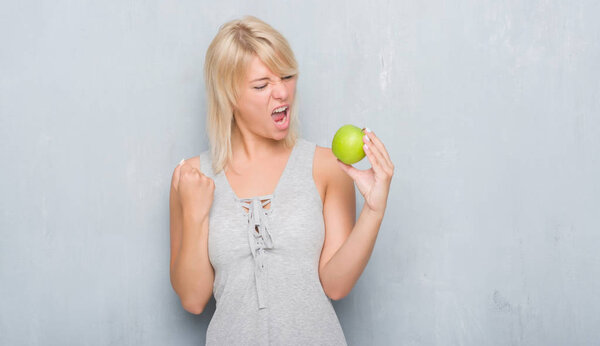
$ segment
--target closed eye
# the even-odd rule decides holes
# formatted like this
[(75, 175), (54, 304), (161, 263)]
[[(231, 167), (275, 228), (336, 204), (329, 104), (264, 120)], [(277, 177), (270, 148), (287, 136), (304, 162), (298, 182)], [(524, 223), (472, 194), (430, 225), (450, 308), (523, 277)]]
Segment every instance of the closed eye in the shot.
[[(265, 88), (268, 84), (268, 83), (266, 84), (261, 86), (255, 87), (254, 88), (254, 89), (261, 90)], [(282, 79), (286, 80), (291, 79), (295, 76), (293, 75), (288, 75), (290, 76), (286, 76), (282, 78)]]

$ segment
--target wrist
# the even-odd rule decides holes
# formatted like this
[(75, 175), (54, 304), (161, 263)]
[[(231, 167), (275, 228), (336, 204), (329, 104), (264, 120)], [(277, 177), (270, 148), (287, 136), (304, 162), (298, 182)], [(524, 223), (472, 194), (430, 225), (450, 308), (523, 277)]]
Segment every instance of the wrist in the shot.
[(382, 220), (385, 213), (385, 207), (381, 210), (374, 210), (370, 208), (366, 203), (363, 207), (362, 212), (363, 213), (369, 217), (372, 218)]
[(207, 221), (209, 217), (205, 216), (200, 216), (196, 214), (198, 213), (186, 212), (184, 209), (182, 212), (183, 222), (189, 224), (199, 225)]

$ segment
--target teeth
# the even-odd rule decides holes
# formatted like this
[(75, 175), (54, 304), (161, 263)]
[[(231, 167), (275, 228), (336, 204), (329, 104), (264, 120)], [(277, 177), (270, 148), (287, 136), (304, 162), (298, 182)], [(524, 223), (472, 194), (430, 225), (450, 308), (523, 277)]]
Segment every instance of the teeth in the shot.
[(281, 106), (283, 107), (280, 107), (274, 110), (273, 113), (275, 113), (283, 111), (287, 109), (289, 107), (285, 106)]

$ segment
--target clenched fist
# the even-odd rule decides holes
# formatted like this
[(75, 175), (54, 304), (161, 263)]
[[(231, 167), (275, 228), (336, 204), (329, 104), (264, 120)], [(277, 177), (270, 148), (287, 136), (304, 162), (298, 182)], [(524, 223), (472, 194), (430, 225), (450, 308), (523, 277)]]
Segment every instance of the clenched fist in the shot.
[(182, 161), (175, 169), (173, 182), (182, 210), (184, 216), (193, 218), (198, 221), (208, 219), (210, 209), (213, 201), (215, 185), (213, 180), (205, 175), (198, 169), (190, 164)]

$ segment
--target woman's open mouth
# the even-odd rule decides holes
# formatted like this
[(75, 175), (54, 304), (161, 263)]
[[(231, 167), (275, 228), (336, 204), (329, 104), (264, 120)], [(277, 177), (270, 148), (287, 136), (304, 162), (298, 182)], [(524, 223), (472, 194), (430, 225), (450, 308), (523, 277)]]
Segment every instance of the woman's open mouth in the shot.
[(279, 107), (274, 110), (272, 114), (272, 118), (277, 128), (282, 129), (282, 130), (287, 128), (289, 121), (289, 107), (288, 105), (284, 105)]

